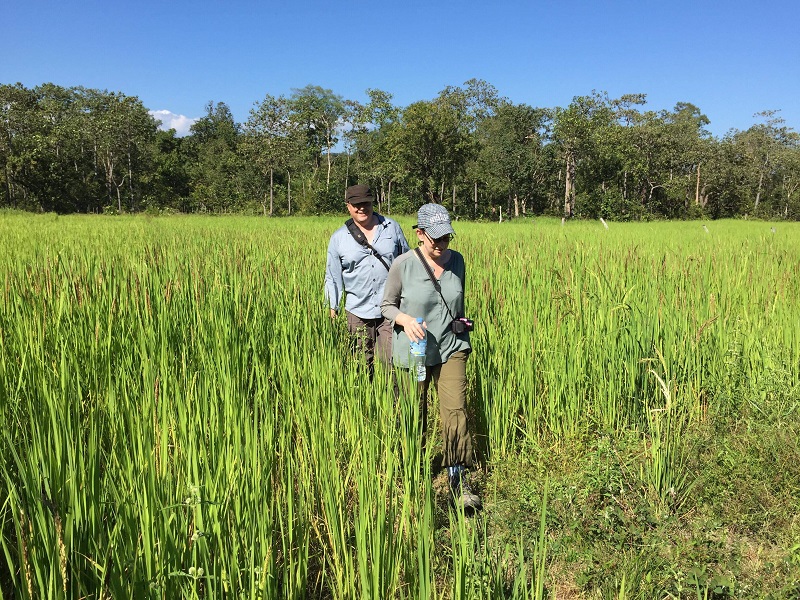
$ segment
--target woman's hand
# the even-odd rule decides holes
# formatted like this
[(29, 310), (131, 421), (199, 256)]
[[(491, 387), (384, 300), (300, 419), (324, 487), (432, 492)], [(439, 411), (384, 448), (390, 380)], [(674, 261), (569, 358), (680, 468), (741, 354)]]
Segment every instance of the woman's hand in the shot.
[(415, 317), (402, 313), (396, 317), (395, 322), (403, 327), (404, 330), (410, 341), (414, 342), (425, 338), (426, 334), (425, 329), (427, 328), (427, 324), (423, 321), (423, 323), (418, 323)]

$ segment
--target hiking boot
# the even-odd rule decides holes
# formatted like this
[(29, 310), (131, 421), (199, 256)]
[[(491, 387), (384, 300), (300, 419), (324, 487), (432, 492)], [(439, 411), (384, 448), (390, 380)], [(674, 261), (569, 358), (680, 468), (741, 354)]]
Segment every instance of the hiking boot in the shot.
[(466, 514), (470, 514), (482, 509), (482, 503), (480, 497), (474, 492), (462, 470), (460, 470), (450, 476), (450, 487), (454, 506)]

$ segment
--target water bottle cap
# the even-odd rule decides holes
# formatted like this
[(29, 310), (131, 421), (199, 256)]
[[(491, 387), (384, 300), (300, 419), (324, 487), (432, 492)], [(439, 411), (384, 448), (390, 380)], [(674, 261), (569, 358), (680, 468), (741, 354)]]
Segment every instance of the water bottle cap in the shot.
[(417, 323), (423, 323), (424, 319), (421, 317), (417, 317), (416, 320)]

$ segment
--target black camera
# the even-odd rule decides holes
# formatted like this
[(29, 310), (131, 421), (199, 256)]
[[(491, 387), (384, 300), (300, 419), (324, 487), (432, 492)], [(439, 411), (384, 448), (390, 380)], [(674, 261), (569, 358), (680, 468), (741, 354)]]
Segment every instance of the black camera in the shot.
[(451, 323), (451, 331), (456, 334), (460, 334), (473, 331), (474, 325), (473, 321), (464, 317), (455, 319)]

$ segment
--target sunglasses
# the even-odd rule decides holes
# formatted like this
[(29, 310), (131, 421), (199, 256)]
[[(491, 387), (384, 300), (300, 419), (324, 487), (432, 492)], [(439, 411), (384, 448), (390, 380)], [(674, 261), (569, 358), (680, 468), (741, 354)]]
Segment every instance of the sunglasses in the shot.
[(424, 234), (433, 245), (439, 245), (448, 244), (451, 240), (451, 235), (447, 234), (435, 239), (430, 236), (427, 232), (423, 231)]
[(351, 205), (354, 209), (359, 210), (367, 210), (372, 207), (373, 202), (369, 201), (364, 201), (366, 202), (351, 203)]

